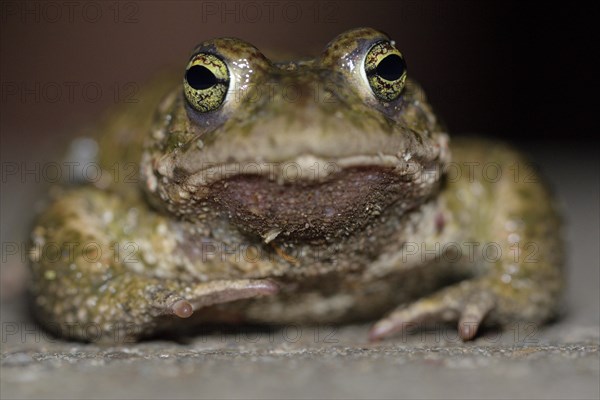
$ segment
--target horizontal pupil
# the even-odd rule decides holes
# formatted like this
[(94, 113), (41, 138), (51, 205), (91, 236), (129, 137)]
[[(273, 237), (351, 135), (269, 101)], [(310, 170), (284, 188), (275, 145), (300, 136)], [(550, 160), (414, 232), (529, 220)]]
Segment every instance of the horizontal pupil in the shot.
[(186, 81), (193, 89), (200, 90), (208, 89), (218, 83), (217, 77), (207, 68), (203, 66), (195, 65), (188, 69), (186, 73)]
[(379, 62), (376, 68), (376, 74), (382, 78), (388, 81), (394, 81), (400, 78), (403, 74), (405, 70), (405, 66), (404, 62), (401, 57), (395, 54), (391, 54), (393, 55), (389, 55)]

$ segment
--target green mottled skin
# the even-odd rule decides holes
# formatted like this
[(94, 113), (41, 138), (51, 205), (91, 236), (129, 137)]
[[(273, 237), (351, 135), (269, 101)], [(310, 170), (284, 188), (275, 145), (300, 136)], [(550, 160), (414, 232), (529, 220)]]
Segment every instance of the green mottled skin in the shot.
[[(471, 339), (481, 323), (505, 326), (516, 321), (541, 323), (556, 315), (563, 286), (561, 224), (552, 196), (519, 153), (500, 143), (471, 139), (448, 141), (447, 135), (428, 105), (421, 89), (410, 79), (398, 102), (380, 103), (356, 68), (369, 45), (387, 37), (366, 27), (339, 35), (316, 60), (274, 64), (253, 47), (239, 40), (221, 39), (200, 44), (199, 51), (210, 49), (227, 61), (243, 59), (252, 70), (229, 68), (240, 77), (248, 76), (249, 89), (235, 101), (228, 97), (217, 111), (203, 115), (186, 107), (180, 84), (167, 76), (139, 95), (140, 102), (109, 116), (94, 135), (100, 146), (99, 163), (105, 173), (100, 181), (54, 190), (51, 205), (42, 213), (33, 232), (32, 264), (34, 305), (40, 320), (59, 334), (83, 341), (138, 339), (163, 330), (178, 330), (206, 322), (301, 323), (334, 323), (381, 318), (370, 334), (374, 340), (400, 330), (408, 323), (431, 320), (457, 323), (462, 339)], [(265, 163), (278, 166), (292, 161), (301, 166), (332, 163), (340, 168), (328, 175), (308, 174), (295, 182), (277, 167), (268, 173), (258, 168), (253, 174), (205, 175), (207, 165), (220, 168)], [(290, 84), (302, 89), (300, 96), (292, 101), (283, 97)], [(264, 86), (272, 89), (269, 96), (251, 96)]]

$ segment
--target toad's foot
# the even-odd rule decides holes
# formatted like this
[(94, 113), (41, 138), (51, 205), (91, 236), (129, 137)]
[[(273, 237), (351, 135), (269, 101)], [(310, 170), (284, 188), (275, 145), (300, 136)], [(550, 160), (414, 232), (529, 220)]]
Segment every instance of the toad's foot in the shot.
[[(430, 296), (410, 304), (399, 307), (386, 317), (377, 322), (369, 332), (369, 340), (374, 341), (402, 331), (407, 328), (418, 324), (430, 322), (439, 322), (458, 323), (458, 332), (462, 340), (470, 340), (474, 338), (486, 317), (501, 317), (493, 319), (504, 321), (514, 319), (520, 319), (524, 317), (518, 313), (512, 298), (506, 298), (509, 294), (496, 290), (490, 279), (481, 279), (473, 281), (465, 281), (442, 290)], [(511, 306), (505, 309), (505, 303), (511, 303)]]

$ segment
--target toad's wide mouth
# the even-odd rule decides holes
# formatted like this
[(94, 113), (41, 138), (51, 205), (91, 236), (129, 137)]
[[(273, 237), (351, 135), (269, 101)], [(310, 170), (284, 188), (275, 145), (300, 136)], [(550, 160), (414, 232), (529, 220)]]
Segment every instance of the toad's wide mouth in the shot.
[[(280, 184), (287, 183), (295, 184), (301, 182), (324, 182), (345, 169), (365, 167), (374, 167), (384, 170), (389, 170), (398, 175), (416, 174), (422, 170), (422, 165), (411, 157), (404, 154), (391, 155), (380, 154), (376, 155), (357, 155), (331, 159), (308, 155), (301, 155), (291, 160), (255, 161), (244, 161), (221, 163), (208, 163), (195, 168), (197, 172), (192, 173), (185, 179), (184, 186), (194, 192), (193, 188), (206, 187), (216, 182), (243, 175), (260, 175)], [(169, 170), (174, 163), (171, 161), (165, 171)]]
[(344, 168), (328, 175), (325, 179), (300, 180), (279, 182), (264, 175), (250, 174), (237, 174), (214, 182), (207, 186), (208, 193), (205, 198), (213, 208), (227, 216), (230, 221), (245, 231), (260, 235), (265, 242), (269, 242), (279, 237), (285, 240), (320, 240), (349, 234), (381, 216), (391, 205), (396, 204), (403, 209), (414, 207), (422, 197), (423, 185), (415, 185), (414, 176), (399, 172), (396, 166), (368, 165)]

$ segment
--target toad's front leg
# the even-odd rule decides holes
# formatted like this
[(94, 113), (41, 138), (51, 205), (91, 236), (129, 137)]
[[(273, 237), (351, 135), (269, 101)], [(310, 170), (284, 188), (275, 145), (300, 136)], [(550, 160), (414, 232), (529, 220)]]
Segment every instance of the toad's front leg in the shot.
[(77, 291), (61, 290), (42, 292), (38, 294), (38, 299), (48, 299), (48, 295), (54, 295), (48, 304), (39, 304), (38, 314), (48, 327), (64, 336), (79, 340), (97, 342), (112, 342), (131, 341), (154, 334), (162, 328), (160, 322), (164, 316), (187, 318), (204, 307), (243, 299), (254, 298), (278, 293), (278, 285), (269, 280), (250, 280), (246, 279), (203, 282), (184, 282), (160, 280), (132, 274), (119, 276), (107, 281), (97, 291), (92, 288), (78, 287)]
[[(412, 325), (429, 321), (457, 323), (460, 337), (465, 341), (474, 338), (483, 322), (505, 327), (514, 322), (542, 323), (557, 314), (563, 287), (563, 241), (561, 235), (561, 221), (550, 193), (537, 175), (532, 174), (523, 158), (518, 154), (503, 146), (485, 142), (481, 144), (458, 142), (452, 149), (456, 165), (460, 168), (454, 179), (449, 179), (448, 186), (442, 194), (448, 228), (457, 232), (462, 244), (480, 243), (473, 264), (475, 276), (407, 305), (403, 305), (375, 324), (370, 333), (371, 340), (383, 338)], [(495, 255), (485, 254), (485, 248), (496, 248)], [(495, 174), (489, 175), (490, 165), (494, 166)]]
[[(48, 327), (64, 336), (85, 341), (112, 341), (132, 340), (152, 334), (160, 328), (159, 321), (166, 315), (187, 319), (194, 311), (211, 305), (275, 294), (279, 287), (271, 280), (251, 279), (213, 280), (205, 282), (193, 278), (180, 279), (176, 272), (170, 276), (162, 276), (158, 267), (148, 260), (168, 255), (172, 249), (160, 228), (161, 217), (146, 210), (143, 204), (128, 204), (122, 198), (90, 188), (82, 188), (66, 193), (42, 214), (34, 233), (34, 245), (31, 252), (33, 282), (32, 289), (38, 318)], [(135, 226), (135, 236), (126, 237), (130, 226)], [(134, 245), (135, 252), (126, 252), (127, 244)]]
[(369, 334), (370, 340), (377, 340), (416, 325), (428, 322), (443, 322), (456, 323), (459, 336), (464, 340), (470, 340), (474, 338), (484, 322), (506, 327), (515, 322), (539, 323), (544, 321), (554, 314), (556, 306), (556, 296), (559, 290), (555, 277), (547, 276), (541, 279), (551, 279), (550, 284), (529, 281), (528, 279), (517, 279), (513, 281), (516, 287), (510, 287), (502, 277), (494, 276), (487, 276), (478, 279), (468, 280), (442, 290), (408, 305), (400, 307), (374, 325)]

